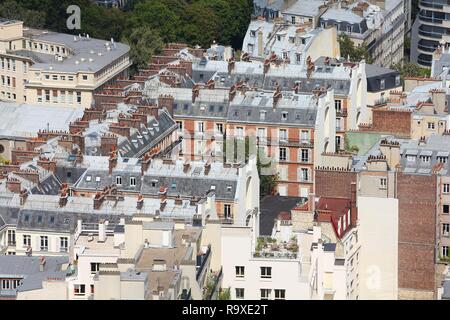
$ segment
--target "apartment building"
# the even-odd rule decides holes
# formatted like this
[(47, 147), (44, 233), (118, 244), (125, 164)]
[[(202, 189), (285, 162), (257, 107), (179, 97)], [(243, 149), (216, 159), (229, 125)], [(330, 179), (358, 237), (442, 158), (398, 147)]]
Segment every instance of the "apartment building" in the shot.
[(12, 21), (2, 19), (0, 23), (1, 36), (0, 41), (0, 100), (11, 101), (20, 103), (41, 104), (64, 107), (90, 108), (93, 102), (93, 94), (113, 79), (127, 74), (127, 70), (130, 66), (129, 53), (130, 48), (124, 44), (108, 41), (90, 38), (88, 34), (75, 36), (41, 30), (26, 28), (21, 21)]
[[(259, 300), (299, 300), (322, 299), (345, 299), (345, 270), (340, 260), (335, 257), (336, 244), (332, 243), (326, 243), (321, 236), (320, 227), (315, 227), (310, 230), (294, 230), (290, 216), (281, 214), (275, 221), (273, 237), (259, 237), (257, 231), (246, 228), (236, 228), (226, 227), (222, 228), (222, 256), (224, 276), (223, 281), (223, 287), (230, 287), (232, 299)], [(232, 254), (233, 259), (226, 259)]]
[(330, 6), (323, 15), (321, 15), (319, 24), (321, 27), (334, 26), (337, 28), (339, 34), (347, 34), (357, 47), (365, 43), (367, 47), (374, 64), (384, 67), (389, 67), (396, 63), (402, 62), (404, 48), (405, 18), (404, 5), (403, 0), (386, 0), (384, 1), (352, 1), (348, 5), (334, 6)]
[[(310, 26), (304, 25), (295, 25), (284, 22), (269, 22), (259, 19), (251, 21), (243, 42), (243, 54), (248, 56), (254, 60), (264, 60), (273, 53), (288, 63), (305, 65), (308, 56), (314, 61), (322, 56), (327, 57), (336, 58), (340, 58), (340, 49), (337, 40), (337, 33), (335, 28), (324, 29), (320, 28), (315, 29)], [(323, 47), (323, 43), (328, 43), (329, 45)]]
[(449, 42), (447, 31), (449, 27), (449, 20), (450, 6), (446, 1), (438, 0), (427, 0), (425, 1), (419, 1), (419, 12), (411, 30), (411, 55), (410, 60), (417, 63), (423, 67), (431, 68), (432, 64), (432, 56), (434, 51), (441, 45), (447, 45)]
[(22, 149), (26, 149), (26, 141), (34, 137), (37, 131), (42, 129), (59, 131), (62, 130), (68, 130), (70, 123), (75, 121), (83, 115), (83, 111), (78, 108), (60, 108), (56, 109), (49, 106), (11, 103), (7, 102), (0, 102), (0, 112), (2, 115), (2, 120), (0, 123), (0, 157), (5, 160), (12, 161), (12, 150)]
[(0, 255), (0, 300), (35, 300), (39, 299), (54, 300), (62, 300), (66, 299), (65, 272), (65, 267), (68, 263), (68, 257), (35, 257)]

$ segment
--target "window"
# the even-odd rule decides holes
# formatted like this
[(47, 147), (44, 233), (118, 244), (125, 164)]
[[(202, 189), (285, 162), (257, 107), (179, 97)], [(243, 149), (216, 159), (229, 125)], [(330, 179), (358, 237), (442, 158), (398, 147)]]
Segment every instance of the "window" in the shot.
[(260, 289), (261, 296), (261, 300), (266, 300), (270, 299), (271, 293), (271, 289)]
[(435, 129), (435, 123), (433, 122), (428, 122), (427, 127), (428, 125), (428, 129), (433, 130)]
[(237, 288), (235, 289), (236, 295), (236, 299), (244, 299), (244, 288)]
[(279, 148), (279, 160), (282, 161), (287, 161), (287, 149), (283, 147), (281, 148)]
[(40, 250), (43, 251), (48, 251), (48, 236), (41, 236), (40, 239)]
[(352, 26), (350, 25), (348, 25), (346, 29), (347, 29), (347, 32), (351, 33), (352, 31)]
[(283, 51), (282, 54), (283, 59), (286, 60), (288, 59), (288, 52), (287, 51)]
[(15, 230), (8, 230), (8, 245), (15, 245), (16, 243), (16, 237)]
[(443, 230), (443, 235), (445, 236), (449, 236), (450, 228), (450, 224), (446, 223), (444, 223), (443, 225), (442, 232)]
[(57, 75), (53, 75), (52, 78), (52, 80), (57, 81), (58, 80), (58, 76)]
[(288, 134), (286, 129), (280, 129), (279, 131), (279, 135), (280, 141), (286, 141), (288, 138)]
[(75, 80), (74, 79), (74, 77), (72, 76), (68, 76), (68, 80), (71, 81)]
[(48, 102), (50, 101), (50, 91), (49, 90), (45, 90), (45, 101)]
[(309, 181), (309, 170), (305, 168), (303, 168), (301, 169), (302, 177), (301, 175), (302, 181)]
[(288, 112), (282, 112), (282, 120), (287, 120), (288, 116)]
[(31, 246), (31, 235), (23, 235), (23, 246), (27, 247), (30, 246)]
[(340, 100), (335, 100), (335, 108), (336, 112), (341, 112), (342, 108), (342, 101)]
[(236, 277), (241, 278), (243, 278), (245, 275), (245, 267), (243, 266), (235, 266), (236, 276)]
[(444, 163), (444, 164), (448, 162), (448, 157), (444, 157), (440, 156), (438, 157), (437, 158), (438, 162), (440, 163)]
[(90, 182), (92, 179), (92, 177), (91, 176), (87, 176), (86, 178), (86, 182)]
[(407, 155), (407, 161), (410, 162), (415, 162), (416, 160), (416, 156), (412, 155)]
[(223, 124), (221, 123), (216, 123), (216, 131), (222, 134), (223, 134)]
[(130, 177), (130, 186), (136, 186), (136, 177)]
[(45, 78), (47, 80), (51, 79), (50, 78), (50, 75), (47, 75), (46, 73)]
[(60, 237), (60, 252), (67, 252), (68, 250), (68, 238), (66, 237)]
[(275, 300), (285, 300), (285, 291), (287, 290), (283, 289), (275, 289)]
[(255, 37), (256, 35), (256, 31), (252, 30), (250, 32), (251, 37)]
[(231, 205), (229, 204), (225, 204), (224, 207), (224, 215), (225, 219), (230, 219), (231, 217)]
[(81, 104), (81, 92), (77, 92), (76, 94), (77, 98), (77, 103), (80, 104)]
[(301, 162), (303, 162), (308, 163), (309, 161), (309, 149), (301, 149)]
[(178, 131), (180, 131), (180, 133), (183, 129), (183, 123), (180, 121), (175, 122), (177, 123), (178, 127)]
[(450, 193), (450, 184), (443, 184), (443, 193), (447, 194)]
[(443, 213), (445, 214), (449, 214), (450, 210), (449, 212), (449, 205), (448, 204), (444, 204), (443, 207)]
[(395, 79), (395, 84), (396, 86), (400, 86), (401, 82), (401, 80), (400, 75), (397, 75)]
[(421, 161), (425, 163), (429, 163), (431, 160), (431, 156), (420, 156)]
[(266, 116), (266, 111), (260, 111), (260, 120), (265, 120)]
[(74, 295), (85, 295), (85, 285), (83, 284), (75, 284), (74, 287)]
[(387, 178), (380, 178), (380, 189), (386, 189), (387, 187)]
[(82, 78), (84, 81), (88, 80), (88, 76), (87, 75), (83, 75)]
[(447, 246), (442, 246), (442, 257), (449, 257), (449, 247)]
[(237, 127), (236, 130), (236, 136), (240, 138), (244, 137), (244, 128), (242, 127)]
[(60, 76), (60, 79), (63, 81), (67, 80), (66, 79), (66, 77), (64, 76)]
[(296, 61), (298, 64), (301, 63), (301, 59), (302, 55), (300, 53), (296, 53)]
[(116, 176), (116, 184), (118, 185), (122, 185), (122, 177), (120, 176)]
[(91, 270), (91, 274), (94, 274), (98, 272), (99, 271), (99, 267), (100, 263), (90, 263)]
[(261, 278), (272, 278), (272, 277), (271, 273), (272, 269), (271, 267), (260, 267), (261, 271)]
[(301, 133), (301, 139), (303, 143), (308, 142), (309, 142), (309, 132), (304, 130)]
[(385, 89), (385, 79), (381, 79), (380, 82), (380, 89), (383, 90)]
[(204, 123), (202, 122), (198, 122), (197, 125), (197, 131), (203, 133), (204, 131)]
[(296, 17), (294, 16), (292, 16), (291, 19), (292, 24), (295, 24), (296, 22)]

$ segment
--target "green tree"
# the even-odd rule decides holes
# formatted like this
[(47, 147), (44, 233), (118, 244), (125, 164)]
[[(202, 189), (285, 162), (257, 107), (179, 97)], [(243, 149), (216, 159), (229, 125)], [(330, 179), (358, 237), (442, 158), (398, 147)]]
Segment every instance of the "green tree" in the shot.
[(7, 18), (13, 20), (19, 20), (23, 21), (25, 25), (35, 28), (42, 28), (45, 24), (46, 17), (46, 13), (42, 11), (32, 10), (27, 9), (20, 4), (13, 0), (7, 0), (0, 4), (0, 17)]
[(405, 63), (400, 63), (392, 65), (391, 68), (398, 71), (403, 79), (406, 77), (430, 77), (430, 74), (431, 70), (426, 68), (424, 68), (415, 63), (409, 62), (403, 62)]
[(157, 31), (165, 43), (177, 41), (180, 39), (180, 32), (182, 25), (181, 17), (175, 13), (163, 0), (156, 0), (155, 1), (139, 2), (135, 5), (129, 17), (128, 33), (131, 33), (136, 28), (147, 26)]
[(217, 16), (214, 11), (203, 4), (199, 2), (186, 7), (185, 19), (186, 23), (183, 23), (183, 37), (186, 42), (192, 45), (199, 45), (202, 47), (209, 47), (220, 33), (220, 24)]
[(368, 63), (373, 63), (365, 43), (359, 46), (355, 46), (352, 40), (345, 34), (340, 34), (338, 38), (339, 46), (340, 44), (341, 57), (348, 59), (352, 62), (358, 62), (364, 59)]
[(231, 300), (231, 292), (230, 288), (225, 288), (227, 289), (221, 289), (218, 297), (218, 300)]
[(130, 45), (130, 58), (133, 60), (135, 69), (145, 67), (150, 60), (151, 56), (155, 54), (158, 54), (163, 46), (163, 43), (158, 33), (153, 29), (147, 26), (137, 28), (133, 29), (130, 35), (123, 37), (122, 41)]

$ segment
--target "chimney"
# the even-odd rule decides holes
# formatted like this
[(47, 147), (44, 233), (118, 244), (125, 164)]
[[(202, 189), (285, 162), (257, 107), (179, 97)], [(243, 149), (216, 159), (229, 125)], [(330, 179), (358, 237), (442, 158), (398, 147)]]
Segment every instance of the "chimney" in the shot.
[(25, 189), (23, 189), (20, 193), (19, 198), (20, 196), (20, 204), (22, 207), (25, 203), (28, 196), (28, 191)]
[(186, 173), (189, 171), (190, 167), (190, 162), (187, 160), (186, 160), (183, 165), (183, 172)]
[(42, 272), (43, 272), (45, 267), (46, 261), (45, 257), (43, 256), (41, 256), (39, 260), (39, 271)]
[(12, 178), (8, 178), (6, 182), (6, 186), (9, 191), (17, 194), (21, 192), (21, 183), (18, 179)]
[(181, 197), (182, 196), (178, 195), (177, 196), (175, 199), (175, 205), (182, 205), (183, 202)]
[(229, 94), (229, 102), (232, 102), (235, 96), (236, 96), (237, 90), (236, 86), (237, 85), (233, 84), (230, 89)]
[(101, 155), (104, 156), (108, 156), (110, 151), (114, 149), (112, 148), (117, 148), (118, 144), (118, 140), (117, 136), (109, 133), (107, 133), (101, 137)]
[(143, 196), (141, 195), (143, 194), (139, 194), (138, 196), (137, 203), (137, 209), (140, 210), (143, 208), (144, 200)]
[(192, 90), (192, 103), (195, 103), (196, 99), (199, 95), (200, 91), (200, 89), (199, 85), (195, 84)]
[(277, 108), (276, 107), (279, 101), (282, 97), (282, 95), (279, 85), (277, 85), (276, 88), (276, 90), (273, 97), (273, 108)]
[(66, 205), (68, 201), (68, 188), (67, 184), (63, 184), (61, 188), (59, 200), (59, 206), (62, 207), (66, 206)]
[(106, 240), (106, 226), (108, 225), (108, 221), (106, 221), (102, 219), (102, 220), (99, 221), (98, 230), (98, 242), (105, 242)]
[(259, 30), (257, 36), (258, 34), (257, 44), (258, 42), (258, 57), (263, 57), (264, 51), (263, 52), (264, 47), (263, 34), (262, 30)]
[(231, 73), (234, 69), (235, 67), (235, 63), (236, 61), (234, 57), (233, 57), (229, 59), (228, 62), (228, 73), (231, 74)]
[(114, 146), (111, 151), (109, 155), (109, 175), (111, 175), (113, 170), (117, 165), (117, 157), (118, 159), (117, 152), (117, 148)]
[(209, 174), (211, 167), (211, 159), (209, 158), (205, 164), (204, 167), (204, 174), (207, 175)]
[(263, 71), (265, 75), (269, 70), (270, 68), (270, 61), (269, 59), (265, 59), (264, 64), (264, 69)]
[(351, 210), (350, 214), (351, 224), (353, 227), (356, 227), (358, 218), (358, 210), (356, 205), (357, 195), (357, 191), (356, 182), (352, 182), (351, 185)]
[(37, 161), (37, 165), (50, 172), (55, 173), (56, 171), (56, 161), (52, 161), (48, 158), (44, 157), (41, 156)]
[(146, 171), (147, 171), (150, 165), (151, 161), (151, 157), (150, 153), (146, 153), (141, 159), (141, 176), (144, 176)]
[(94, 210), (99, 210), (105, 198), (105, 195), (103, 193), (99, 192), (97, 192), (94, 197), (94, 202), (93, 206)]

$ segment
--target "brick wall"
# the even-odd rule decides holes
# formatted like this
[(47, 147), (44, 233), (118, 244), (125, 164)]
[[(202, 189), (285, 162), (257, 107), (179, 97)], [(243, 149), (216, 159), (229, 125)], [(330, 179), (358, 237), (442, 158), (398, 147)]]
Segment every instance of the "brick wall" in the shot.
[(389, 133), (401, 136), (409, 137), (411, 134), (411, 118), (412, 114), (408, 111), (389, 110), (383, 109), (373, 109), (373, 113), (372, 122), (371, 126), (367, 128), (363, 127), (359, 127), (364, 131), (370, 131), (384, 133)]
[(316, 197), (328, 197), (351, 198), (351, 183), (356, 181), (357, 176), (355, 172), (347, 171), (332, 170), (326, 169), (315, 169), (315, 193)]
[(434, 291), (435, 287), (435, 250), (436, 228), (436, 210), (437, 192), (436, 188), (437, 182), (436, 176), (430, 176), (408, 175), (399, 173), (397, 189), (399, 202), (399, 222), (398, 273), (399, 288), (428, 291)]

